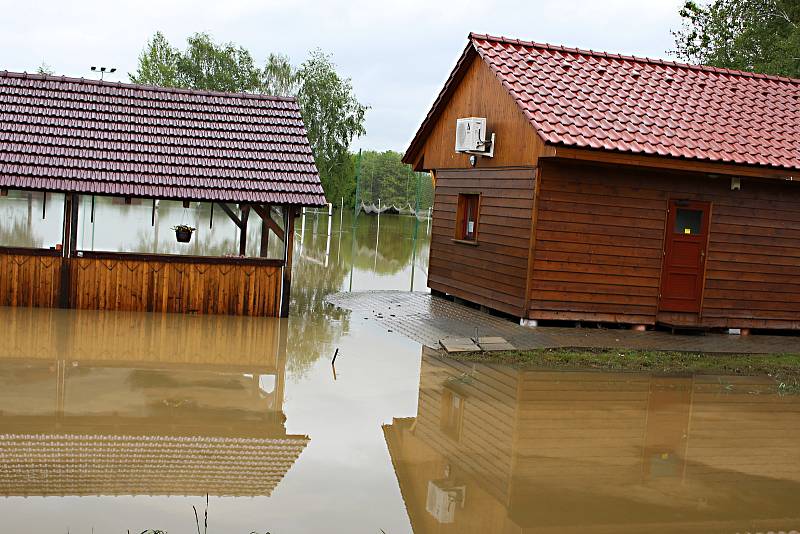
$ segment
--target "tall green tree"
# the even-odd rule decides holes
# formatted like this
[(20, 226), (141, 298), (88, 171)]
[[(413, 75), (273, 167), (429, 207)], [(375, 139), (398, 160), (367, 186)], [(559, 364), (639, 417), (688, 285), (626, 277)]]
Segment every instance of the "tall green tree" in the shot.
[(796, 0), (716, 0), (704, 5), (691, 0), (685, 2), (680, 12), (683, 28), (673, 33), (676, 43), (676, 55), (685, 61), (720, 67), (793, 77), (800, 77), (800, 3)]
[(350, 164), (349, 147), (354, 138), (366, 133), (364, 125), (367, 107), (359, 102), (355, 96), (351, 80), (339, 76), (332, 61), (331, 56), (318, 49), (312, 51), (308, 59), (302, 63), (297, 73), (298, 83), (297, 97), (324, 188), (332, 202), (344, 195), (351, 188), (342, 182), (346, 170), (344, 166)]
[(148, 42), (139, 57), (136, 73), (129, 73), (130, 80), (134, 83), (167, 87), (184, 87), (179, 72), (179, 64), (182, 52), (172, 46), (161, 32), (157, 32)]
[(186, 50), (181, 50), (171, 45), (163, 33), (157, 31), (141, 51), (136, 71), (128, 74), (131, 82), (166, 87), (184, 87), (188, 89), (204, 89), (210, 91), (222, 91), (252, 93), (261, 93), (279, 96), (292, 96), (297, 90), (297, 72), (292, 66), (287, 56), (280, 54), (270, 54), (263, 68), (258, 66), (248, 50), (233, 43), (217, 44), (207, 33), (197, 33), (186, 39)]
[(291, 64), (289, 57), (283, 54), (270, 54), (267, 60), (263, 71), (261, 93), (277, 96), (293, 96), (296, 94), (298, 82), (298, 73)]

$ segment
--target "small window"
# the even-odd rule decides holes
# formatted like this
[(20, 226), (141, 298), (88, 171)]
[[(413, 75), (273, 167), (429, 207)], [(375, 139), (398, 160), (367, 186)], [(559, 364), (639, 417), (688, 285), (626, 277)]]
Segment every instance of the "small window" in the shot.
[(703, 210), (698, 210), (681, 208), (677, 208), (675, 219), (675, 223), (674, 232), (680, 234), (693, 235), (702, 234), (702, 228)]
[(477, 241), (477, 235), (479, 214), (480, 194), (459, 194), (458, 201), (457, 221), (456, 230), (456, 239), (468, 241)]

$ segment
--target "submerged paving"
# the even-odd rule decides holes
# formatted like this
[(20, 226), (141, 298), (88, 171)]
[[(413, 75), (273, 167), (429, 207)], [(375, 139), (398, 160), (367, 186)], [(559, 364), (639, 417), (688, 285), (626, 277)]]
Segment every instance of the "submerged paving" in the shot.
[(516, 348), (524, 350), (532, 349), (572, 347), (579, 348), (609, 348), (717, 353), (748, 353), (759, 354), (782, 353), (800, 353), (800, 337), (792, 336), (759, 335), (745, 336), (707, 333), (703, 335), (682, 335), (659, 331), (638, 331), (618, 329), (554, 327), (524, 327), (504, 318), (496, 317), (472, 308), (427, 293), (395, 291), (370, 291), (366, 292), (343, 292), (330, 295), (325, 299), (334, 306), (351, 311), (354, 317), (375, 322), (390, 332), (397, 332), (430, 348), (439, 348), (441, 340), (448, 338), (464, 338), (501, 337)]

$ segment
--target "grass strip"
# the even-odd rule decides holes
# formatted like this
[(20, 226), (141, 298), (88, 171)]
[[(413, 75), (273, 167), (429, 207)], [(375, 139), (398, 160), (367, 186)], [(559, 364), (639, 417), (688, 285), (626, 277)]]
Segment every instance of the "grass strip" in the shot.
[(611, 371), (630, 371), (677, 375), (694, 374), (710, 374), (752, 376), (769, 376), (774, 380), (779, 391), (800, 393), (800, 354), (717, 354), (638, 350), (567, 348), (520, 350), (489, 352), (455, 353), (446, 356), (459, 360), (486, 363), (495, 363), (534, 368), (553, 368), (574, 370), (583, 369), (597, 369)]

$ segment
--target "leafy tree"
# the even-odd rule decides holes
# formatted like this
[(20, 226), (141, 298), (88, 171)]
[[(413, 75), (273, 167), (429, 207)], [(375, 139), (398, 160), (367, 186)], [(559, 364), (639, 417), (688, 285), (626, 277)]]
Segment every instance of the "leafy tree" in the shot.
[(161, 32), (157, 32), (148, 42), (140, 55), (136, 73), (128, 73), (131, 82), (151, 85), (233, 92), (256, 92), (281, 96), (291, 95), (296, 84), (296, 74), (286, 56), (271, 54), (264, 68), (259, 68), (248, 50), (232, 43), (216, 44), (208, 34), (198, 33), (187, 38), (187, 48), (182, 51), (172, 46)]
[(794, 77), (800, 77), (800, 3), (796, 0), (714, 0), (710, 4), (704, 5), (688, 0), (680, 11), (683, 24), (681, 29), (673, 33), (676, 43), (676, 55), (686, 61), (721, 67)]
[(178, 66), (182, 54), (177, 48), (173, 48), (162, 32), (156, 32), (152, 39), (150, 39), (139, 57), (139, 64), (135, 74), (128, 72), (128, 76), (133, 83), (139, 83), (147, 85), (157, 85), (163, 87), (185, 87), (181, 82)]
[(298, 82), (298, 74), (291, 64), (288, 56), (281, 54), (270, 54), (267, 60), (262, 77), (262, 93), (277, 96), (295, 96)]
[(353, 207), (354, 203), (356, 184), (356, 157), (348, 153), (344, 153), (340, 158), (331, 168), (323, 183), (328, 201), (339, 207), (343, 198), (347, 207)]
[(394, 205), (398, 207), (415, 206), (417, 199), (417, 188), (420, 188), (419, 195), (420, 209), (425, 211), (432, 201), (432, 181), (430, 175), (413, 173), (411, 167), (402, 163), (402, 154), (394, 151), (366, 151), (362, 153), (361, 174), (361, 199), (368, 204), (376, 204), (380, 198), (382, 205)]
[(346, 189), (341, 182), (345, 170), (344, 166), (350, 162), (348, 150), (353, 138), (367, 133), (364, 127), (365, 116), (368, 107), (359, 103), (355, 96), (350, 78), (342, 79), (336, 71), (331, 56), (318, 49), (312, 51), (308, 59), (302, 63), (297, 73), (299, 86), (297, 93), (297, 97), (324, 188), (330, 200), (334, 201), (342, 196)]

